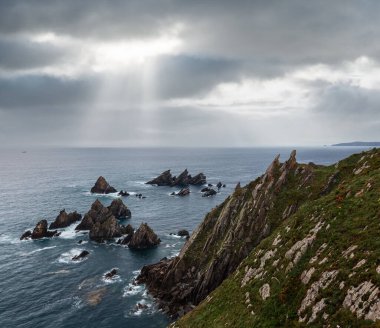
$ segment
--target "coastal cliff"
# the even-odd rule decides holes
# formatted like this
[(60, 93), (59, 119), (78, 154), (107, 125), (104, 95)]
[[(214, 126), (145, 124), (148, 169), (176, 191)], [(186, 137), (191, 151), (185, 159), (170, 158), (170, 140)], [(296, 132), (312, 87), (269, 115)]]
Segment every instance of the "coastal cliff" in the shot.
[(380, 172), (380, 150), (374, 150), (352, 156), (332, 166), (319, 166), (312, 163), (297, 164), (294, 150), (286, 162), (281, 164), (277, 156), (263, 175), (243, 188), (239, 184), (232, 195), (206, 215), (205, 219), (193, 233), (177, 257), (146, 266), (141, 271), (138, 282), (145, 283), (149, 291), (158, 301), (162, 309), (173, 316), (182, 318), (173, 325), (180, 327), (204, 327), (287, 326), (328, 323), (356, 324), (380, 319), (380, 304), (379, 295), (380, 277), (379, 210)]

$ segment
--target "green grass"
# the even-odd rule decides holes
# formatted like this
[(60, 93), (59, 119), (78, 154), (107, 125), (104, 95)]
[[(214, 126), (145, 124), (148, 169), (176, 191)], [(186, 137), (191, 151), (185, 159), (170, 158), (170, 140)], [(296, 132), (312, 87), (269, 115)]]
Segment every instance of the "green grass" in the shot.
[[(259, 244), (229, 277), (215, 290), (209, 295), (211, 299), (206, 299), (192, 311), (175, 323), (177, 327), (305, 327), (306, 323), (299, 322), (298, 310), (311, 284), (319, 279), (324, 271), (340, 270), (337, 277), (326, 289), (320, 291), (316, 301), (326, 298), (326, 306), (308, 327), (322, 327), (327, 324), (334, 327), (380, 327), (380, 323), (376, 323), (358, 318), (348, 310), (341, 306), (349, 287), (358, 285), (364, 281), (369, 281), (380, 287), (380, 275), (375, 271), (380, 262), (380, 150), (372, 150), (368, 152), (354, 155), (340, 162), (338, 166), (318, 167), (314, 168), (312, 181), (308, 188), (298, 190), (299, 181), (296, 176), (289, 180), (284, 191), (279, 194), (270, 216), (270, 221), (273, 228), (272, 233)], [(298, 241), (306, 237), (318, 221), (323, 221), (324, 225), (317, 235), (316, 239), (290, 271), (285, 270), (290, 261), (285, 258), (285, 253)], [(245, 274), (245, 267), (257, 268), (263, 254), (277, 248), (275, 256), (266, 262), (265, 269), (266, 273), (262, 279), (252, 279), (245, 287), (241, 288), (241, 282)], [(339, 180), (329, 194), (321, 196), (320, 192), (328, 179), (337, 170), (339, 170)], [(251, 193), (257, 181), (236, 192), (232, 197), (243, 197), (245, 202), (249, 202)], [(281, 218), (284, 208), (295, 203), (299, 204), (299, 210), (284, 222)], [(316, 269), (307, 286), (300, 282), (300, 277), (303, 271), (312, 267)], [(269, 283), (271, 290), (271, 296), (263, 302), (258, 291), (264, 283)], [(353, 245), (358, 245), (353, 258), (344, 258), (341, 253)], [(311, 265), (310, 261), (325, 242), (327, 246), (318, 257), (318, 261)], [(366, 263), (351, 275), (354, 266), (362, 259), (366, 259)], [(355, 176), (353, 170), (362, 167), (365, 161), (370, 166)], [(206, 217), (206, 221), (217, 218), (220, 213), (219, 209)], [(282, 237), (281, 246), (271, 245), (279, 233)], [(250, 295), (251, 308), (247, 308), (245, 295), (247, 291)], [(199, 249), (207, 235), (199, 236)], [(310, 317), (311, 310), (310, 306), (304, 313)], [(343, 281), (346, 285), (340, 290), (338, 285)], [(324, 257), (328, 257), (325, 263), (318, 264)], [(363, 189), (363, 195), (354, 196)], [(327, 320), (322, 317), (323, 313), (328, 315)], [(234, 246), (241, 248), (241, 241)], [(366, 190), (368, 183), (372, 184), (371, 188)], [(274, 261), (278, 261), (277, 267), (272, 265)], [(365, 160), (359, 161), (365, 154)]]

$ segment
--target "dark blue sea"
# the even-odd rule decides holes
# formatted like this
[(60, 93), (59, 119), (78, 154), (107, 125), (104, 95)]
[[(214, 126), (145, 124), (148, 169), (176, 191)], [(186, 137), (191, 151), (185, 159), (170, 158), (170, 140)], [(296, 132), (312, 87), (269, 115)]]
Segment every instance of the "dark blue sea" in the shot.
[[(156, 309), (154, 302), (142, 286), (136, 287), (132, 283), (142, 266), (155, 262), (166, 256), (176, 256), (185, 240), (171, 235), (181, 229), (194, 230), (208, 211), (221, 202), (232, 192), (238, 181), (245, 184), (262, 174), (278, 152), (284, 161), (289, 155), (291, 148), (223, 149), (54, 149), (0, 150), (0, 327), (129, 327), (167, 327), (168, 319)], [(156, 249), (145, 251), (133, 251), (116, 243), (100, 244), (88, 241), (87, 235), (73, 231), (76, 224), (64, 229), (60, 237), (33, 241), (20, 241), (19, 237), (25, 230), (33, 228), (37, 221), (43, 218), (50, 222), (55, 219), (61, 209), (86, 213), (97, 196), (104, 205), (110, 204), (115, 195), (102, 196), (89, 194), (89, 190), (101, 174), (117, 189), (123, 189), (133, 193), (142, 193), (146, 198), (141, 200), (133, 195), (123, 199), (132, 212), (132, 218), (125, 221), (136, 228), (143, 222), (147, 222), (163, 241)], [(227, 185), (215, 197), (201, 198), (200, 187), (192, 187), (190, 195), (182, 198), (169, 196), (176, 188), (150, 186), (144, 183), (170, 167), (173, 174), (178, 174), (187, 168), (192, 175), (203, 171), (209, 182), (215, 184), (220, 181)], [(360, 152), (364, 148), (334, 147), (317, 148), (298, 148), (298, 161), (330, 164), (355, 152)], [(104, 280), (103, 275), (113, 268), (118, 268), (119, 276), (110, 282)], [(88, 250), (90, 254), (86, 260), (74, 262), (70, 259), (82, 250)], [(136, 303), (145, 303), (149, 308), (136, 312)], [(86, 242), (78, 245), (80, 238)]]

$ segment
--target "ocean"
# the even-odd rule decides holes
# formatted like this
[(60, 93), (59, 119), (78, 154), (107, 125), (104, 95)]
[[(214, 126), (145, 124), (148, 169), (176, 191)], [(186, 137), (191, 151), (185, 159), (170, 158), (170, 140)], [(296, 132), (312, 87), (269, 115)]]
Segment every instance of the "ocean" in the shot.
[[(154, 301), (142, 286), (132, 285), (133, 280), (143, 266), (177, 254), (186, 240), (170, 234), (182, 229), (193, 231), (203, 219), (204, 215), (228, 196), (239, 182), (244, 185), (261, 175), (277, 153), (281, 154), (282, 162), (288, 158), (291, 148), (186, 149), (151, 149), (88, 148), (84, 149), (56, 149), (0, 150), (0, 327), (129, 327), (166, 327), (169, 322), (168, 318), (155, 308)], [(47, 219), (51, 223), (63, 208), (70, 212), (76, 210), (83, 215), (97, 198), (105, 205), (109, 205), (116, 195), (93, 195), (89, 191), (101, 174), (118, 190), (123, 189), (133, 194), (122, 199), (132, 212), (132, 218), (122, 223), (130, 223), (136, 230), (142, 222), (147, 222), (158, 235), (162, 242), (157, 248), (144, 251), (134, 251), (115, 243), (99, 244), (89, 241), (86, 234), (74, 232), (75, 224), (62, 230), (61, 236), (50, 239), (19, 241), (20, 236), (25, 230), (32, 229), (40, 219)], [(200, 187), (191, 187), (191, 195), (184, 197), (174, 197), (169, 195), (180, 188), (150, 186), (144, 183), (169, 168), (173, 174), (180, 174), (186, 167), (192, 175), (202, 172), (206, 175), (209, 183), (215, 184), (219, 181), (227, 185), (217, 195), (207, 198), (201, 196)], [(321, 147), (317, 148), (297, 148), (297, 158), (299, 162), (314, 162), (318, 164), (330, 164), (367, 148), (353, 147)], [(86, 250), (91, 253), (86, 260), (75, 262), (70, 259), (82, 250)], [(116, 267), (119, 275), (111, 281), (105, 281), (102, 275)], [(146, 304), (147, 309), (136, 309), (136, 303)], [(142, 193), (145, 199), (135, 197), (135, 193)]]

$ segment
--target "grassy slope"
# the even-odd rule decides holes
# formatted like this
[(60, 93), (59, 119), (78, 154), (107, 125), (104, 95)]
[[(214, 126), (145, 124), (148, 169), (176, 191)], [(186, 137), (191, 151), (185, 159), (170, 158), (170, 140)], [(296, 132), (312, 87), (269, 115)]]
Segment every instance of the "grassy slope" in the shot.
[[(326, 299), (326, 306), (308, 326), (320, 327), (328, 323), (333, 327), (372, 327), (377, 325), (372, 322), (359, 319), (348, 310), (341, 306), (350, 286), (358, 286), (362, 281), (369, 281), (380, 287), (380, 275), (375, 270), (380, 264), (380, 150), (373, 150), (364, 154), (354, 155), (340, 162), (338, 168), (340, 172), (339, 184), (328, 194), (306, 202), (301, 207), (299, 211), (280, 225), (270, 236), (263, 240), (241, 264), (234, 274), (227, 279), (204, 301), (191, 312), (175, 323), (176, 327), (299, 327), (307, 325), (299, 322), (298, 309), (312, 283), (318, 280), (323, 272), (335, 270), (339, 270), (337, 277), (328, 287), (320, 291), (314, 303), (322, 299)], [(289, 261), (284, 255), (296, 242), (305, 238), (318, 222), (324, 223), (322, 229), (317, 233), (316, 238), (292, 269), (286, 272)], [(242, 288), (241, 283), (247, 268), (259, 268), (260, 258), (270, 250), (276, 250), (276, 254), (265, 263), (263, 277), (251, 280)], [(300, 277), (303, 271), (312, 267), (316, 269), (308, 284), (302, 284)], [(270, 285), (270, 297), (264, 301), (258, 291), (266, 282)], [(352, 258), (346, 258), (341, 254), (352, 245), (358, 245)], [(333, 166), (322, 168), (318, 168), (322, 177), (332, 173), (337, 169)], [(319, 254), (316, 263), (308, 263), (325, 242), (328, 246)], [(365, 162), (370, 166), (358, 174), (353, 174), (354, 170), (363, 166)], [(307, 315), (307, 322), (311, 314), (311, 305), (301, 315)], [(362, 259), (366, 260), (365, 264), (354, 270), (354, 266)], [(294, 190), (289, 190), (287, 195), (291, 198), (298, 192)], [(280, 234), (281, 242), (273, 247), (273, 242)], [(342, 290), (338, 287), (341, 282), (345, 282)], [(247, 302), (247, 291), (250, 295)]]

